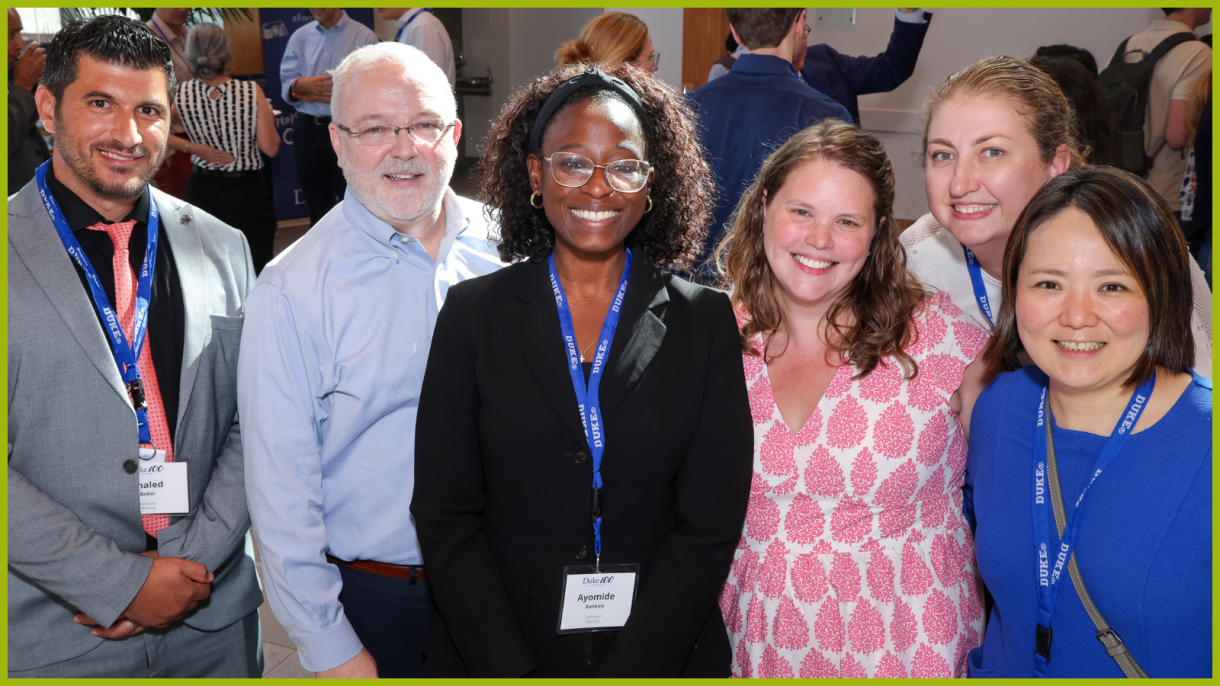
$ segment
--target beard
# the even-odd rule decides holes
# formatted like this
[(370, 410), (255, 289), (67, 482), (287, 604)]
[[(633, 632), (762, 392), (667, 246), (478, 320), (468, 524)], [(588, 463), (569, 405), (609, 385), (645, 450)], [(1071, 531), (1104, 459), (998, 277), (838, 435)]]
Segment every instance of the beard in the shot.
[[(143, 145), (126, 148), (114, 141), (93, 144), (86, 149), (68, 132), (69, 128), (58, 116), (56, 122), (57, 133), (55, 143), (61, 157), (74, 174), (80, 179), (96, 194), (110, 200), (128, 200), (140, 196), (166, 156), (165, 147), (155, 156)], [(134, 176), (107, 183), (103, 180), (91, 153), (91, 151), (111, 150), (133, 155), (143, 155), (146, 164), (144, 168), (136, 170)]]
[[(372, 171), (353, 163), (347, 153), (347, 142), (342, 145), (339, 161), (348, 185), (357, 199), (375, 216), (392, 225), (398, 225), (413, 222), (432, 212), (445, 192), (456, 162), (456, 156), (438, 156), (435, 169), (419, 159), (403, 160), (387, 157)], [(392, 174), (423, 175), (423, 183), (414, 190), (396, 190), (382, 185), (383, 177)]]

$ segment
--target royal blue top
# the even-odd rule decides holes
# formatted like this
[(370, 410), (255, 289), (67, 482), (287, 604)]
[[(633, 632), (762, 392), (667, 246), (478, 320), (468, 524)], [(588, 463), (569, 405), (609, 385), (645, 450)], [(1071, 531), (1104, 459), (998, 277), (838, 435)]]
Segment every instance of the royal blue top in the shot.
[[(1151, 677), (1210, 677), (1212, 641), (1211, 482), (1212, 382), (1196, 375), (1169, 412), (1152, 426), (1132, 435), (1119, 455), (1095, 481), (1085, 501), (1075, 551), (1082, 576), (1098, 609)], [(975, 547), (979, 571), (995, 602), (987, 623), (984, 644), (969, 655), (970, 677), (1033, 677), (1037, 599), (1037, 566), (1033, 529), (1033, 443), (1039, 397), (1046, 376), (1033, 366), (998, 376), (979, 397), (973, 412), (965, 481), (967, 517), (975, 528)], [(1068, 577), (1063, 579), (1052, 619), (1053, 637), (1048, 677), (1124, 677), (1096, 637), (1097, 632)], [(1069, 515), (1108, 437), (1053, 427), (1053, 437), (1065, 507)], [(1051, 542), (1059, 541), (1053, 518), (1049, 522)]]

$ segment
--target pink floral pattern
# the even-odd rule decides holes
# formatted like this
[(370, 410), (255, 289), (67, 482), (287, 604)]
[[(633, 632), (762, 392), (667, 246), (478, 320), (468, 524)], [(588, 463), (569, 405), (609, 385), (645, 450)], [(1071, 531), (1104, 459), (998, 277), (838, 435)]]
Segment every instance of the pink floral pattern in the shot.
[(966, 446), (959, 421), (948, 400), (960, 385), (965, 366), (980, 352), (988, 337), (941, 293), (930, 297), (918, 321), (918, 338), (908, 350), (920, 368), (915, 379), (904, 379), (901, 364), (889, 358), (861, 380), (849, 364), (839, 369), (820, 404), (799, 432), (794, 435), (779, 416), (766, 366), (755, 356), (744, 357), (755, 435), (755, 467), (745, 530), (719, 603), (734, 647), (733, 675), (739, 677), (964, 677), (966, 653), (979, 644), (983, 617), (970, 533), (960, 509)]

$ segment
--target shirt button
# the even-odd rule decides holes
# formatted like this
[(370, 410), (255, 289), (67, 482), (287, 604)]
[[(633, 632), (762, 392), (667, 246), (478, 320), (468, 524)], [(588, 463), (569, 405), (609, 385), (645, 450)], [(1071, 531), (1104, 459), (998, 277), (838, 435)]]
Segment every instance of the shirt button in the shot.
[(303, 646), (299, 647), (299, 652), (302, 653), (302, 654), (306, 652), (305, 648), (306, 647)]
[(589, 460), (589, 455), (584, 451), (578, 451), (574, 456), (575, 463), (582, 466), (587, 464)]
[(586, 560), (589, 556), (589, 550), (585, 545), (581, 544), (576, 546), (574, 550), (574, 554), (577, 560)]
[(138, 468), (136, 462), (129, 459), (124, 462), (122, 466), (124, 471), (128, 474), (135, 474)]
[(410, 242), (409, 241), (409, 237), (404, 236), (402, 237), (401, 238), (401, 242), (406, 243)]
[(913, 249), (913, 254), (918, 254), (919, 250), (917, 249)]

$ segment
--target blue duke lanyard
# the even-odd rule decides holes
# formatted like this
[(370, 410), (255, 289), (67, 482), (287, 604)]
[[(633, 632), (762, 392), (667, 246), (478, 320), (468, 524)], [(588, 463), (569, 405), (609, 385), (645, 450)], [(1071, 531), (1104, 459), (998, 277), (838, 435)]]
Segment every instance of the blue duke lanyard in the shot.
[(962, 245), (975, 296), (981, 310), (994, 330), (995, 320), (986, 291), (981, 268), (976, 255), (966, 246)]
[(417, 18), (423, 13), (433, 13), (433, 8), (424, 8), (411, 16), (398, 31), (396, 34), (395, 42), (399, 42), (401, 40), (401, 36), (404, 30)]
[(1102, 472), (1120, 453), (1133, 428), (1139, 420), (1155, 385), (1155, 374), (1139, 386), (1132, 396), (1128, 406), (1103, 448), (1095, 464), (1092, 475), (1077, 499), (1066, 523), (1053, 564), (1051, 560), (1050, 519), (1050, 498), (1046, 485), (1046, 462), (1048, 454), (1047, 433), (1044, 422), (1053, 421), (1047, 403), (1047, 387), (1043, 386), (1035, 430), (1034, 455), (1034, 494), (1033, 513), (1035, 542), (1038, 561), (1037, 569), (1038, 609), (1036, 635), (1035, 676), (1047, 677), (1051, 636), (1051, 623), (1064, 570), (1070, 559), (1079, 527), (1083, 501), (1095, 481)]
[(150, 197), (147, 225), (147, 241), (146, 250), (137, 286), (133, 326), (133, 343), (129, 345), (117, 315), (112, 308), (100, 279), (68, 225), (56, 201), (49, 190), (46, 179), (49, 161), (43, 163), (36, 171), (35, 177), (41, 198), (54, 226), (69, 255), (85, 273), (94, 303), (101, 315), (105, 329), (110, 339), (112, 352), (121, 377), (129, 392), (136, 412), (140, 444), (152, 444), (147, 413), (137, 362), (146, 335), (152, 281), (154, 272), (158, 237), (158, 218), (156, 204)]
[(632, 264), (632, 254), (629, 248), (626, 252), (626, 264), (614, 299), (606, 315), (598, 341), (587, 386), (584, 379), (569, 305), (555, 270), (553, 256), (548, 259), (550, 278), (557, 305), (561, 329), (567, 352), (569, 369), (585, 433), (592, 454), (593, 472), (593, 509), (592, 516), (595, 541), (595, 555), (598, 566), (601, 550), (601, 491), (603, 484), (600, 469), (604, 452), (605, 440), (599, 396), (599, 386), (606, 360), (617, 326)]

